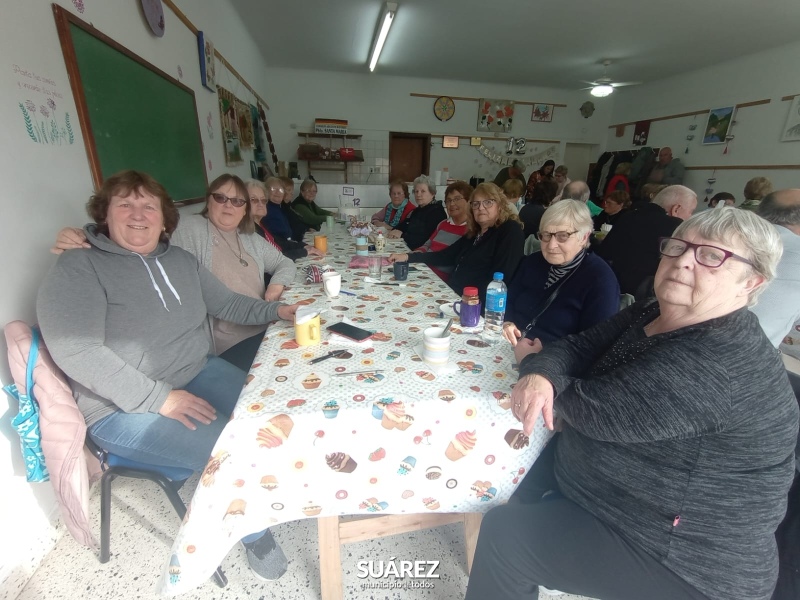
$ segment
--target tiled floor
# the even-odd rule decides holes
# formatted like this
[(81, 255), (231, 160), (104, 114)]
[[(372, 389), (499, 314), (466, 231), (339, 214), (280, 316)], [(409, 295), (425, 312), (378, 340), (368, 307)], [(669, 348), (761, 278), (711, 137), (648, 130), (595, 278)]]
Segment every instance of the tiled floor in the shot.
[[(179, 524), (178, 519), (161, 491), (151, 482), (123, 479), (113, 482), (111, 560), (104, 565), (99, 563), (95, 554), (79, 545), (66, 533), (19, 595), (19, 600), (51, 600), (157, 598), (156, 590), (160, 575)], [(342, 551), (344, 598), (376, 600), (456, 599), (463, 598), (467, 583), (463, 528), (459, 525), (448, 525), (436, 529), (416, 532), (346, 545)], [(210, 580), (183, 598), (210, 599), (283, 599), (300, 600), (320, 598), (320, 588), (316, 520), (308, 520), (275, 526), (272, 530), (289, 558), (289, 570), (278, 582), (264, 583), (251, 576), (241, 545), (234, 547), (222, 565), (230, 584), (221, 590)], [(356, 565), (359, 560), (388, 560), (392, 557), (402, 560), (440, 560), (440, 578), (430, 590), (370, 590), (361, 588), (365, 581), (358, 578)], [(94, 530), (99, 533), (99, 488), (95, 486), (92, 499)], [(184, 496), (195, 487), (195, 477), (184, 486)], [(562, 595), (557, 600), (588, 600), (576, 596)]]

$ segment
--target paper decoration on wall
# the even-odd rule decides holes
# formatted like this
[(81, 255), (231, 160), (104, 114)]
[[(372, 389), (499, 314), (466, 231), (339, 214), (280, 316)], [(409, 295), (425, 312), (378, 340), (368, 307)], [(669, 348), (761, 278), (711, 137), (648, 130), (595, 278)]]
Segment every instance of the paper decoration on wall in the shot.
[(85, 10), (85, 8), (83, 0), (72, 0), (72, 2), (76, 9), (79, 13), (83, 14)]
[(800, 141), (800, 95), (796, 95), (792, 100), (787, 119), (782, 136), (781, 141)]
[(506, 132), (511, 131), (514, 114), (514, 102), (509, 100), (487, 99), (480, 99), (479, 104), (479, 111), (477, 129), (479, 131)]
[(34, 143), (57, 145), (74, 145), (75, 138), (68, 113), (65, 111), (63, 125), (57, 113), (57, 106), (54, 99), (50, 98), (37, 108), (36, 104), (28, 98), (24, 103), (19, 101), (18, 105), (21, 111), (28, 136)]
[(273, 142), (265, 112), (263, 108), (259, 102), (257, 109), (258, 108), (260, 118), (263, 125), (269, 148), (272, 160), (276, 170), (277, 170), (278, 166), (278, 160)]
[(702, 144), (706, 145), (713, 144), (724, 144), (732, 122), (735, 106), (731, 106), (716, 109), (712, 109), (709, 113), (702, 140)]
[(199, 56), (200, 63), (201, 81), (203, 86), (212, 91), (217, 91), (215, 68), (215, 56), (213, 44), (202, 31), (198, 31), (197, 35)]
[(220, 118), (226, 165), (229, 166), (236, 166), (242, 164), (243, 160), (241, 154), (239, 125), (236, 108), (239, 101), (232, 93), (222, 87), (218, 87), (217, 90), (219, 96)]
[(524, 138), (517, 138), (511, 137), (507, 139), (506, 151), (506, 155), (511, 155), (515, 153), (520, 155), (525, 154), (525, 149), (528, 141)]
[[(539, 166), (549, 159), (557, 160), (558, 152), (558, 146), (554, 145), (550, 146), (544, 150), (523, 158), (509, 156), (500, 153), (482, 144), (476, 148), (479, 153), (492, 162), (505, 166), (509, 166), (515, 160), (523, 163), (528, 168), (534, 165)], [(522, 141), (527, 141), (521, 138)]]
[(651, 122), (650, 120), (646, 120), (642, 121), (639, 121), (635, 123), (633, 139), (632, 144), (635, 146), (645, 146), (647, 143)]
[(533, 104), (531, 121), (538, 122), (552, 122), (554, 109), (554, 105), (548, 104)]

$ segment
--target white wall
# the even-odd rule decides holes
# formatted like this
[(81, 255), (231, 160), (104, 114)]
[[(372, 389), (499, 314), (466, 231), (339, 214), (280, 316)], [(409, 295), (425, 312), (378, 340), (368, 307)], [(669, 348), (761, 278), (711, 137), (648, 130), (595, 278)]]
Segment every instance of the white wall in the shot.
[[(0, 134), (4, 147), (0, 170), (3, 233), (0, 242), (5, 290), (0, 299), (0, 325), (15, 319), (35, 322), (35, 296), (39, 283), (56, 258), (47, 252), (57, 230), (65, 224), (83, 224), (86, 220), (84, 205), (93, 186), (75, 107), (57, 35), (50, 0), (30, 0), (13, 3), (3, 0), (0, 79), (4, 102), (0, 103)], [(165, 7), (166, 35), (160, 39), (152, 35), (140, 12), (139, 3), (128, 0), (104, 0), (100, 2), (82, 2), (86, 12), (79, 14), (71, 1), (62, 0), (58, 3), (177, 79), (179, 66), (183, 73), (182, 82), (195, 90), (206, 159), (211, 161), (209, 180), (228, 170), (249, 177), (249, 155), (241, 168), (225, 168), (217, 105), (217, 96), (201, 87), (196, 39), (170, 11)], [(9, 423), (17, 407), (3, 394), (0, 405), (0, 529), (4, 541), (0, 547), (0, 597), (9, 591), (12, 598), (54, 542), (56, 534), (49, 524), (57, 509), (50, 484), (27, 484), (17, 438)], [(263, 97), (268, 91), (260, 54), (228, 1), (180, 0), (180, 6), (190, 19), (214, 41), (218, 49)], [(41, 106), (64, 127), (65, 113), (69, 113), (75, 136), (74, 143), (38, 144), (28, 136), (19, 103), (32, 101), (37, 119), (42, 120)], [(254, 101), (245, 88), (218, 64), (219, 83), (245, 101)], [(10, 382), (5, 358), (0, 361), (0, 382)], [(213, 128), (209, 132), (205, 118), (211, 112)], [(3, 357), (6, 351), (4, 341), (0, 346)], [(47, 103), (54, 100), (55, 112)]]
[[(349, 121), (349, 133), (362, 134), (361, 147), (354, 141), (353, 146), (364, 150), (365, 163), (349, 166), (349, 183), (388, 183), (388, 140), (390, 131), (471, 136), (481, 137), (486, 145), (498, 152), (505, 152), (506, 142), (477, 132), (478, 102), (456, 100), (455, 116), (447, 122), (440, 122), (433, 114), (433, 98), (410, 97), (410, 93), (417, 93), (469, 97), (503, 98), (520, 101), (549, 102), (567, 104), (567, 108), (556, 108), (551, 123), (535, 123), (530, 120), (531, 106), (517, 105), (513, 128), (509, 135), (534, 139), (559, 140), (558, 157), (562, 156), (565, 142), (604, 144), (613, 98), (593, 100), (598, 110), (589, 120), (579, 114), (579, 106), (589, 98), (589, 93), (540, 87), (382, 76), (378, 74), (349, 74), (269, 68), (265, 73), (270, 85), (268, 91), (270, 128), (280, 161), (295, 161), (299, 142), (297, 131), (313, 131), (314, 118), (345, 119)], [(492, 180), (501, 166), (486, 159), (466, 140), (461, 140), (459, 149), (442, 149), (442, 138), (433, 138), (431, 152), (431, 173), (448, 167), (452, 178), (467, 180), (474, 175)], [(321, 183), (344, 183), (342, 173), (320, 171), (313, 174)], [(545, 143), (528, 143), (526, 155), (537, 154), (552, 145)], [(307, 173), (306, 163), (299, 162), (301, 177)], [(368, 167), (377, 167), (381, 172), (369, 175)], [(327, 146), (326, 140), (312, 140)]]
[[(649, 84), (617, 90), (611, 120), (612, 124), (639, 120), (771, 98), (770, 104), (741, 108), (735, 115), (736, 123), (731, 132), (736, 138), (730, 142), (728, 154), (723, 155), (724, 145), (701, 145), (707, 115), (654, 122), (651, 126), (648, 145), (655, 147), (667, 145), (672, 147), (674, 155), (688, 166), (800, 164), (800, 143), (779, 141), (791, 103), (780, 100), (782, 96), (800, 93), (800, 42), (781, 47)], [(754, 176), (766, 176), (773, 182), (775, 189), (800, 186), (800, 173), (796, 170), (718, 170), (715, 175), (714, 193), (723, 191), (732, 192), (741, 203), (744, 184)], [(697, 192), (701, 207), (711, 170), (687, 171), (685, 183)], [(616, 138), (613, 128), (608, 130), (607, 150), (632, 149), (633, 126), (627, 126), (624, 137)], [(694, 140), (686, 141), (686, 134), (695, 134)], [(697, 124), (697, 130), (689, 131), (690, 124)], [(688, 145), (689, 153), (684, 153)]]

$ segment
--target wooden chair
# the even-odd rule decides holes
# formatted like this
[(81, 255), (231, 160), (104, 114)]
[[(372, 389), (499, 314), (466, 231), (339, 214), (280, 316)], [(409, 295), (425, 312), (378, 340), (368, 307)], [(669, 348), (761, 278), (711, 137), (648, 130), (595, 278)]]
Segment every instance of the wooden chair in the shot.
[(467, 564), (467, 574), (471, 570), (483, 513), (433, 513), (431, 514), (409, 514), (378, 516), (369, 516), (323, 517), (318, 519), (318, 530), (320, 561), (321, 595), (322, 600), (341, 600), (343, 596), (341, 553), (342, 544), (350, 543), (455, 523), (464, 523)]

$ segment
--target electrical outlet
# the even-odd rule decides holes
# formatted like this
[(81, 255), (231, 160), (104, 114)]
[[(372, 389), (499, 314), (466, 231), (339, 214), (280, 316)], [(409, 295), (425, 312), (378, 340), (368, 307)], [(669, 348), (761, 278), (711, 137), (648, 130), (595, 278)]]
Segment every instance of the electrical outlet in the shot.
[(370, 174), (374, 174), (377, 170), (377, 167), (369, 167), (369, 172)]

